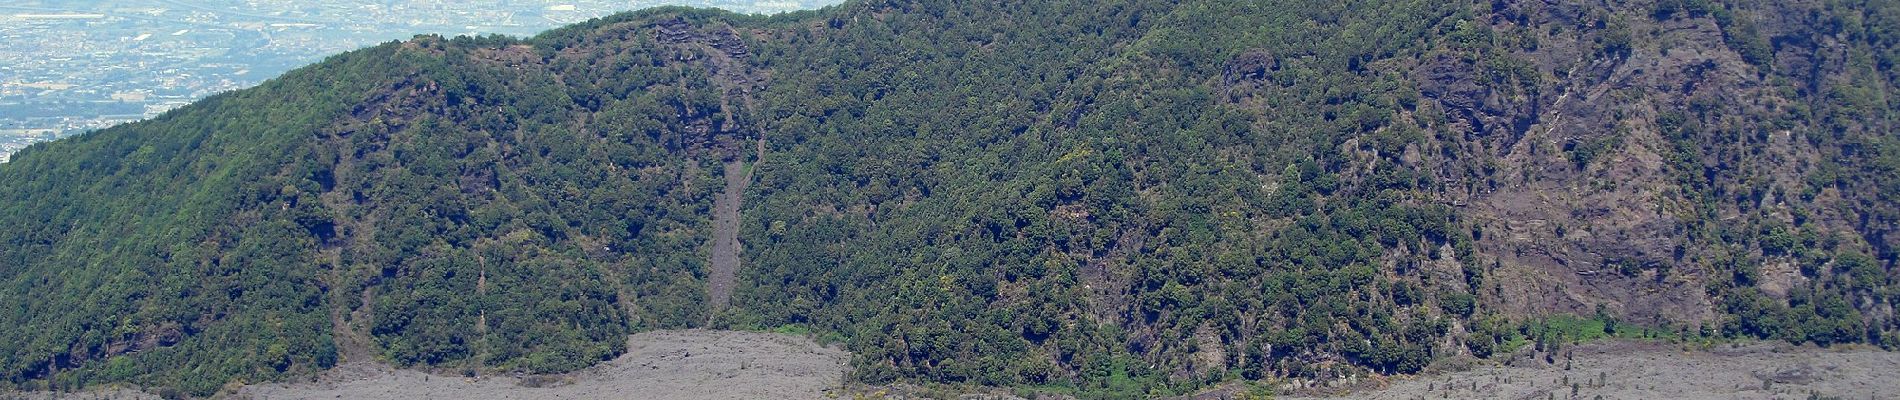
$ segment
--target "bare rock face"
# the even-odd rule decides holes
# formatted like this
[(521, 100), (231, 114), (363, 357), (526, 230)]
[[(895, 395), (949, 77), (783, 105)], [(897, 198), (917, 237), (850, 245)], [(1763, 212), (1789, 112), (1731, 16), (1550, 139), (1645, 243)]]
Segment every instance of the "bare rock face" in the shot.
[(656, 41), (672, 44), (685, 43), (692, 41), (698, 38), (699, 36), (694, 27), (682, 19), (674, 18), (662, 21), (655, 26), (654, 32)]
[(747, 142), (762, 135), (733, 117), (753, 110), (753, 94), (766, 86), (768, 73), (751, 64), (751, 48), (738, 30), (726, 25), (703, 26), (675, 17), (660, 20), (644, 27), (628, 26), (629, 30), (650, 29), (655, 42), (663, 45), (675, 61), (703, 68), (712, 74), (711, 80), (721, 94), (717, 108), (709, 110), (681, 110), (676, 116), (685, 125), (690, 143), (682, 143), (682, 149), (698, 154), (702, 153), (723, 159), (743, 158)]
[[(1571, 35), (1536, 33), (1536, 46), (1505, 52), (1467, 52), (1451, 50), (1424, 58), (1412, 72), (1426, 103), (1420, 114), (1442, 114), (1446, 130), (1465, 134), (1424, 146), (1462, 156), (1431, 158), (1443, 182), (1462, 182), (1442, 188), (1443, 201), (1460, 207), (1476, 224), (1482, 268), (1492, 273), (1497, 305), (1510, 312), (1528, 314), (1605, 312), (1645, 322), (1693, 325), (1709, 323), (1717, 316), (1703, 286), (1715, 271), (1707, 270), (1708, 260), (1720, 257), (1694, 242), (1691, 233), (1738, 217), (1747, 210), (1728, 206), (1704, 216), (1692, 205), (1707, 202), (1689, 182), (1706, 179), (1719, 187), (1742, 178), (1768, 187), (1797, 188), (1818, 153), (1771, 132), (1760, 146), (1684, 149), (1683, 119), (1698, 115), (1770, 115), (1790, 101), (1766, 89), (1760, 70), (1725, 42), (1730, 34), (1712, 18), (1620, 19), (1598, 23), (1579, 2), (1559, 2), (1541, 8), (1503, 2), (1491, 28), (1501, 33), (1525, 25), (1571, 24), (1608, 26)], [(1720, 155), (1748, 152), (1750, 157), (1767, 157), (1789, 167), (1778, 170), (1750, 170), (1706, 156), (1698, 166), (1679, 162), (1684, 151)], [(1758, 120), (1728, 119), (1707, 122), (1745, 132), (1774, 130)], [(1788, 278), (1777, 275), (1772, 293), (1785, 294)], [(1853, 231), (1844, 219), (1824, 223), (1844, 233)], [(1789, 199), (1778, 198), (1752, 205), (1772, 208)], [(1832, 200), (1823, 195), (1811, 205), (1822, 210)], [(1804, 57), (1786, 56), (1783, 64), (1798, 66)], [(1632, 35), (1647, 40), (1626, 43)]]
[(1520, 104), (1514, 104), (1492, 89), (1493, 83), (1482, 77), (1483, 67), (1476, 58), (1451, 54), (1440, 54), (1427, 61), (1417, 71), (1416, 81), (1420, 84), (1420, 94), (1426, 98), (1436, 100), (1444, 109), (1447, 116), (1453, 124), (1462, 124), (1471, 137), (1495, 137), (1504, 140), (1501, 146), (1507, 148), (1523, 133), (1514, 120), (1528, 117), (1519, 114), (1531, 114), (1516, 109)]
[(1255, 81), (1267, 79), (1271, 73), (1279, 69), (1278, 61), (1269, 52), (1259, 49), (1254, 49), (1241, 54), (1229, 62), (1223, 73), (1223, 83), (1230, 87), (1242, 81)]

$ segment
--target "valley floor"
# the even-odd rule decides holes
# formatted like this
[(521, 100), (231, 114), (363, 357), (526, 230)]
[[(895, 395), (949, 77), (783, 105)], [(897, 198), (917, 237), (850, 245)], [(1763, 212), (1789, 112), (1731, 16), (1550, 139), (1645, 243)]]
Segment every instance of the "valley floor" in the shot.
[[(1729, 345), (1703, 350), (1687, 350), (1680, 344), (1610, 341), (1572, 346), (1549, 358), (1525, 353), (1504, 364), (1479, 363), (1456, 371), (1395, 378), (1385, 382), (1361, 381), (1365, 388), (1314, 397), (1281, 396), (1285, 399), (1784, 399), (1834, 398), (1851, 400), (1900, 398), (1900, 353), (1866, 349), (1824, 349), (1763, 342)], [(592, 399), (603, 398), (702, 399), (824, 399), (868, 394), (864, 389), (842, 390), (847, 352), (798, 337), (768, 333), (694, 330), (650, 332), (630, 336), (628, 354), (583, 371), (556, 376), (466, 378), (431, 374), (370, 363), (355, 363), (335, 368), (312, 382), (249, 385), (232, 397), (247, 399)], [(34, 399), (145, 399), (158, 397), (128, 389), (57, 395), (34, 392), (23, 397)], [(1237, 386), (1187, 397), (1194, 399), (1238, 398)], [(893, 397), (913, 397), (894, 390)]]
[(666, 399), (756, 399), (760, 398), (819, 399), (841, 386), (847, 353), (797, 337), (767, 333), (695, 330), (650, 332), (634, 335), (629, 339), (628, 353), (593, 368), (565, 375), (525, 378), (503, 377), (468, 378), (439, 376), (408, 370), (397, 370), (374, 364), (350, 364), (325, 373), (317, 382), (250, 386), (240, 391), (237, 397), (256, 399), (525, 399), (643, 398)]
[(1900, 398), (1900, 353), (1863, 349), (1824, 349), (1769, 343), (1722, 345), (1707, 350), (1685, 351), (1682, 345), (1629, 342), (1602, 342), (1574, 346), (1551, 358), (1523, 356), (1505, 365), (1483, 365), (1460, 371), (1395, 380), (1381, 389), (1357, 391), (1331, 398), (1352, 399), (1700, 399), (1788, 399), (1833, 398), (1850, 400)]

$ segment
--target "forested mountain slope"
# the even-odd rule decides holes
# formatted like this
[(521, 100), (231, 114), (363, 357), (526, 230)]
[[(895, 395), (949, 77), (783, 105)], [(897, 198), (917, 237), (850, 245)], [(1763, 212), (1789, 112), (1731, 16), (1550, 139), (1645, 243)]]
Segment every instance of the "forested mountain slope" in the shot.
[[(1603, 335), (1698, 336), (1900, 346), (1896, 249), (1900, 242), (1900, 137), (1895, 136), (1900, 54), (1900, 4), (1884, 1), (1369, 1), (851, 1), (828, 9), (766, 17), (672, 8), (622, 14), (525, 39), (424, 37), (344, 54), (251, 89), (220, 95), (153, 119), (30, 148), (0, 167), (0, 334), (0, 372), (21, 388), (134, 382), (208, 395), (230, 384), (302, 375), (355, 357), (469, 373), (572, 371), (623, 352), (627, 333), (662, 328), (804, 328), (855, 351), (853, 379), (1047, 387), (1093, 397), (1173, 393), (1228, 379), (1324, 380), (1364, 373), (1411, 373), (1444, 356), (1479, 356)], [(737, 269), (731, 285), (712, 284), (717, 200), (730, 184), (737, 204)]]

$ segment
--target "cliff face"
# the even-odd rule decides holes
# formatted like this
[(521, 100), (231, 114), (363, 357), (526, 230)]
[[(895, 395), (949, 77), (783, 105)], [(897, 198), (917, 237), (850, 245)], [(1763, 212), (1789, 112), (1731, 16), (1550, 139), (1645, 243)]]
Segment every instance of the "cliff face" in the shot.
[(1900, 142), (1892, 134), (1900, 9), (1882, 2), (1409, 2), (1131, 2), (855, 2), (823, 10), (762, 18), (676, 8), (627, 13), (522, 39), (422, 37), (342, 55), (253, 89), (216, 97), (158, 118), (29, 149), (0, 169), (0, 267), (0, 334), (34, 339), (0, 344), (0, 369), (18, 386), (140, 382), (208, 394), (233, 381), (290, 377), (358, 358), (472, 373), (571, 371), (623, 352), (626, 333), (659, 328), (795, 329), (842, 341), (856, 353), (854, 380), (1065, 386), (1089, 396), (1184, 390), (1225, 379), (1291, 378), (1298, 382), (1417, 370), (1436, 358), (1492, 355), (1606, 335), (1758, 337), (1804, 342), (1896, 344), (1895, 222), (1900, 219)]
[[(1484, 174), (1439, 173), (1441, 179), (1466, 185), (1442, 193), (1451, 204), (1461, 204), (1480, 232), (1479, 251), (1494, 258), (1504, 284), (1500, 305), (1517, 313), (1588, 312), (1599, 306), (1611, 313), (1658, 322), (1720, 324), (1730, 296), (1715, 286), (1753, 287), (1778, 300), (1812, 286), (1824, 286), (1830, 257), (1817, 254), (1842, 243), (1829, 238), (1860, 238), (1845, 252), (1890, 257), (1892, 224), (1883, 210), (1853, 206), (1884, 190), (1831, 172), (1848, 165), (1871, 166), (1874, 159), (1847, 155), (1887, 134), (1863, 130), (1882, 118), (1852, 122), (1824, 115), (1853, 106), (1835, 102), (1844, 85), (1874, 85), (1853, 70), (1836, 57), (1851, 52), (1855, 35), (1840, 35), (1841, 10), (1865, 11), (1852, 4), (1663, 4), (1654, 5), (1646, 18), (1630, 18), (1594, 4), (1499, 4), (1490, 23), (1493, 32), (1520, 32), (1518, 48), (1495, 52), (1489, 61), (1440, 56), (1416, 68), (1421, 93), (1446, 113), (1445, 122), (1467, 136), (1435, 146), (1476, 157), (1426, 161), (1439, 171), (1482, 170)], [(1500, 63), (1536, 72), (1487, 83), (1478, 62)]]

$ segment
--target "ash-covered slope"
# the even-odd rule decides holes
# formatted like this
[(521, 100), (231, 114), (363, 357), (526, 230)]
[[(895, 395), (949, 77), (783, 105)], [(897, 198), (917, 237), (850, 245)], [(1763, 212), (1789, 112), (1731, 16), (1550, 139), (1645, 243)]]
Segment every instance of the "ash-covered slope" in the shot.
[(623, 353), (626, 333), (657, 328), (808, 329), (855, 351), (853, 379), (1060, 387), (1088, 397), (1164, 393), (1224, 380), (1414, 372), (1436, 358), (1497, 353), (1607, 335), (1757, 337), (1803, 342), (1900, 344), (1894, 317), (1900, 142), (1893, 134), (1900, 7), (1881, 1), (1502, 1), (1471, 4), (1418, 1), (969, 2), (863, 2), (766, 18), (672, 8), (624, 14), (523, 39), (424, 37), (342, 55), (257, 88), (219, 96), (158, 118), (28, 149), (0, 170), (0, 337), (1, 370), (14, 385), (70, 387), (125, 380), (209, 395), (232, 382), (286, 378), (359, 357), (450, 371), (571, 371)]

